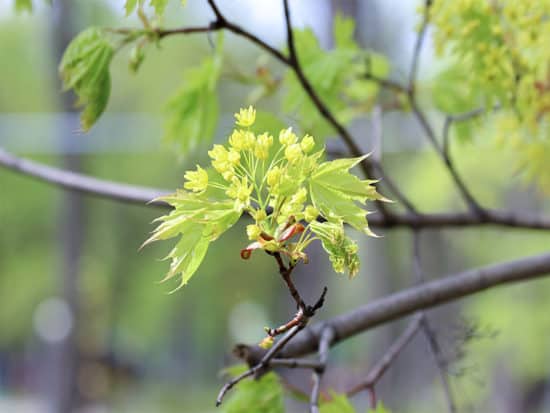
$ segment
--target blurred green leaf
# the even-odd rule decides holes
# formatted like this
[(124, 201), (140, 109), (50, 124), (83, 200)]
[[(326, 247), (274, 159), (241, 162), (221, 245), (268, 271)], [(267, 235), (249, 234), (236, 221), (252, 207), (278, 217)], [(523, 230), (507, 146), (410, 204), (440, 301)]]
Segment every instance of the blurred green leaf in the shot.
[(350, 402), (348, 398), (345, 394), (338, 394), (332, 391), (330, 393), (331, 399), (330, 401), (322, 403), (320, 407), (320, 413), (355, 413), (356, 411), (352, 404)]
[(349, 18), (344, 17), (341, 13), (336, 13), (334, 20), (334, 39), (336, 48), (352, 49), (357, 48), (357, 44), (354, 40), (354, 36), (355, 24), (354, 20)]
[(378, 401), (377, 405), (376, 403), (376, 407), (373, 411), (372, 409), (367, 410), (367, 413), (391, 413), (384, 405), (381, 401)]
[(155, 13), (160, 16), (164, 14), (164, 12), (169, 0), (150, 0), (150, 5), (155, 9)]
[(83, 130), (88, 131), (104, 111), (109, 99), (111, 85), (109, 67), (115, 50), (102, 29), (95, 27), (91, 27), (82, 32), (71, 41), (62, 58), (59, 68), (65, 91), (72, 88), (78, 97), (77, 106), (85, 106), (81, 116), (81, 123)]
[(126, 16), (129, 16), (135, 9), (137, 5), (139, 0), (126, 0), (125, 4), (124, 8), (125, 7)]
[[(353, 39), (354, 23), (352, 19), (338, 15), (335, 19), (334, 27), (335, 45), (334, 49), (326, 51), (321, 48), (316, 37), (311, 29), (295, 30), (295, 39), (298, 56), (306, 76), (318, 95), (340, 122), (347, 124), (354, 118), (369, 111), (372, 107), (380, 86), (365, 78), (365, 61), (370, 62), (370, 70), (379, 77), (386, 78), (390, 66), (384, 56), (362, 50)], [(289, 70), (285, 78), (287, 93), (283, 101), (283, 110), (299, 118), (303, 129), (321, 140), (334, 133), (333, 129), (325, 120), (306, 93), (293, 72)]]
[[(431, 83), (431, 96), (434, 106), (444, 113), (454, 115), (464, 113), (480, 106), (480, 101), (478, 93), (474, 88), (470, 87), (467, 81), (468, 74), (462, 70), (457, 66), (452, 66), (438, 74)], [(456, 122), (453, 124), (450, 133), (462, 141), (471, 140), (475, 129), (479, 124), (480, 116), (466, 121)]]
[(15, 9), (17, 13), (19, 13), (25, 11), (31, 12), (33, 7), (32, 0), (15, 0)]
[(155, 230), (152, 236), (144, 242), (144, 246), (155, 241), (181, 236), (178, 242), (165, 259), (170, 259), (171, 263), (169, 271), (162, 281), (166, 281), (181, 273), (182, 277), (177, 289), (186, 284), (194, 274), (203, 260), (208, 249), (209, 243), (215, 240), (228, 229), (236, 223), (241, 214), (240, 211), (234, 209), (233, 201), (217, 201), (210, 198), (207, 193), (197, 194), (181, 190), (174, 194), (159, 198), (175, 208), (168, 214), (156, 220), (162, 222)]
[[(252, 380), (246, 379), (240, 382), (228, 399), (222, 405), (224, 413), (284, 413), (285, 409), (284, 406), (283, 389), (277, 374), (270, 372), (261, 377), (259, 380)], [(245, 371), (248, 368), (244, 366), (235, 366), (228, 370), (233, 377)]]
[(210, 143), (216, 130), (219, 113), (219, 107), (216, 89), (222, 66), (223, 37), (220, 32), (217, 51), (214, 56), (206, 58), (199, 67), (187, 70), (184, 75), (184, 83), (170, 100), (167, 105), (167, 119), (165, 125), (165, 139), (177, 143), (184, 154), (201, 142)]

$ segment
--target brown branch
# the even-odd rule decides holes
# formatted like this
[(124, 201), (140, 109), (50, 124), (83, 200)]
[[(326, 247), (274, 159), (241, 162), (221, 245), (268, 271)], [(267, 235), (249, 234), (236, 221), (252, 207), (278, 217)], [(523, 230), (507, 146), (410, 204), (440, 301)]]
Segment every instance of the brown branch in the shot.
[[(174, 192), (166, 189), (135, 186), (91, 177), (87, 175), (45, 165), (41, 163), (18, 157), (0, 148), (0, 166), (13, 171), (66, 189), (121, 202), (165, 208), (171, 208), (167, 204), (160, 202), (149, 202), (153, 199)], [(369, 225), (374, 228), (384, 228), (389, 229), (402, 227), (411, 228), (419, 228), (465, 227), (490, 225), (524, 229), (550, 230), (550, 219), (532, 214), (517, 212), (486, 209), (485, 215), (481, 217), (470, 212), (417, 213), (419, 214), (407, 213), (399, 214), (395, 213), (388, 217), (369, 215)]]
[[(416, 315), (410, 323), (407, 328), (388, 349), (381, 359), (374, 365), (368, 373), (365, 379), (360, 382), (347, 392), (347, 396), (352, 396), (364, 390), (369, 389), (375, 395), (374, 387), (384, 374), (397, 358), (401, 352), (417, 333), (421, 327), (422, 315)], [(374, 396), (374, 404), (370, 407), (375, 408), (376, 406), (376, 399)]]
[[(285, 358), (302, 356), (317, 350), (320, 336), (322, 329), (328, 325), (335, 329), (335, 338), (332, 345), (375, 327), (423, 310), (444, 304), (491, 288), (510, 283), (526, 281), (543, 277), (550, 272), (550, 254), (543, 254), (462, 272), (406, 289), (373, 301), (341, 315), (320, 323), (315, 324), (307, 328), (290, 343), (279, 356)], [(253, 358), (263, 354), (263, 350), (250, 345), (247, 350)]]
[(334, 338), (334, 330), (329, 326), (328, 326), (322, 330), (319, 345), (319, 361), (320, 367), (314, 370), (312, 376), (313, 383), (310, 398), (310, 413), (319, 413), (319, 399), (322, 376), (325, 370), (328, 357), (329, 348), (331, 343)]
[(285, 283), (292, 297), (296, 303), (298, 309), (303, 313), (305, 313), (306, 305), (300, 294), (296, 288), (291, 278), (291, 274), (294, 268), (290, 263), (287, 267), (285, 266), (281, 255), (278, 251), (272, 254), (275, 258), (279, 267), (279, 272)]
[[(295, 46), (288, 0), (283, 0), (287, 37), (287, 45), (289, 50), (288, 65), (294, 72), (303, 89), (324, 119), (328, 122), (339, 135), (344, 142), (352, 156), (357, 157), (362, 155), (363, 153), (349, 132), (337, 119), (313, 88), (313, 86), (307, 78), (299, 61)], [(399, 198), (404, 199), (405, 197), (398, 189), (389, 176), (385, 173), (381, 164), (373, 158), (366, 158), (361, 162), (360, 166), (364, 174), (368, 177), (375, 178), (380, 177), (392, 190), (397, 191)], [(389, 212), (381, 201), (376, 201), (376, 206), (383, 216), (388, 216)], [(409, 201), (406, 205), (410, 205)]]
[(168, 207), (168, 205), (161, 202), (156, 202), (150, 203), (150, 201), (160, 196), (169, 194), (170, 191), (162, 189), (128, 185), (99, 179), (58, 168), (52, 167), (36, 162), (15, 156), (0, 148), (0, 165), (13, 171), (62, 187), (62, 188), (95, 195), (101, 197), (124, 202), (144, 205), (147, 203), (156, 206)]
[[(433, 329), (426, 313), (422, 311), (419, 313), (421, 317), (421, 329), (428, 343), (430, 351), (437, 367), (443, 389), (449, 412), (452, 413), (457, 413), (456, 405), (449, 381), (447, 375), (447, 362), (444, 357), (435, 330)], [(416, 281), (418, 284), (424, 282), (424, 273), (421, 262), (420, 243), (420, 232), (414, 229), (413, 234), (413, 265)]]
[(429, 22), (429, 10), (432, 4), (432, 0), (425, 0), (424, 11), (423, 18), (415, 44), (413, 54), (409, 76), (408, 88), (411, 94), (414, 94), (416, 83), (418, 68), (420, 59), (420, 55), (424, 42), (426, 35), (427, 29)]
[(414, 95), (409, 93), (409, 99), (413, 113), (424, 130), (426, 136), (434, 149), (443, 161), (453, 180), (459, 192), (469, 208), (472, 212), (481, 216), (486, 212), (475, 199), (466, 186), (455, 167), (454, 163), (438, 142), (434, 131), (427, 119), (425, 114), (419, 106)]
[(186, 35), (200, 33), (207, 33), (212, 31), (216, 31), (222, 29), (214, 22), (207, 26), (200, 26), (186, 27), (170, 29), (145, 29), (123, 28), (110, 28), (105, 30), (113, 33), (123, 35), (131, 35), (139, 33), (144, 36), (151, 34), (158, 36), (160, 38), (162, 38), (174, 35)]
[(397, 82), (390, 79), (386, 79), (376, 76), (369, 72), (365, 73), (365, 78), (372, 81), (376, 83), (380, 86), (394, 91), (399, 93), (408, 94), (410, 90), (405, 86)]
[(245, 38), (268, 52), (273, 56), (286, 65), (290, 64), (289, 59), (280, 52), (255, 35), (243, 29), (242, 27), (231, 22), (226, 19), (217, 6), (214, 0), (207, 0), (216, 17), (216, 27), (222, 29), (226, 29), (237, 35)]
[(473, 226), (493, 225), (514, 228), (550, 230), (550, 219), (539, 215), (510, 211), (485, 209), (482, 217), (470, 211), (466, 212), (453, 212), (431, 213), (413, 214), (409, 213), (399, 214), (394, 214), (389, 218), (383, 218), (375, 215), (369, 216), (369, 223), (372, 227), (381, 228), (403, 227), (418, 228), (466, 227)]
[(322, 294), (315, 304), (311, 305), (307, 305), (301, 296), (294, 284), (291, 277), (292, 272), (295, 267), (290, 263), (286, 267), (284, 263), (280, 252), (266, 252), (270, 255), (274, 256), (277, 262), (279, 268), (279, 272), (285, 283), (292, 297), (296, 303), (298, 310), (295, 316), (288, 322), (274, 329), (270, 328), (266, 330), (267, 334), (272, 337), (282, 334), (294, 326), (304, 326), (308, 323), (309, 319), (315, 315), (316, 311), (323, 306), (328, 287), (324, 287)]
[[(421, 109), (416, 98), (416, 82), (421, 50), (424, 43), (429, 22), (429, 10), (432, 4), (432, 0), (425, 0), (425, 8), (423, 18), (414, 48), (412, 61), (409, 75), (408, 92), (408, 96), (411, 107), (415, 116), (424, 130), (429, 141), (444, 162), (461, 195), (472, 212), (481, 216), (484, 214), (484, 210), (475, 199), (466, 186), (459, 175), (451, 159), (446, 151), (438, 142), (435, 134), (423, 111)], [(447, 130), (450, 125), (446, 125)]]
[(224, 397), (228, 391), (245, 378), (253, 376), (253, 377), (258, 378), (265, 370), (269, 365), (270, 362), (277, 354), (305, 325), (299, 325), (293, 327), (263, 355), (259, 363), (240, 375), (232, 379), (223, 386), (218, 395), (216, 401), (216, 408), (222, 403)]
[(447, 362), (444, 357), (436, 334), (429, 321), (426, 315), (422, 312), (423, 317), (422, 320), (422, 328), (425, 336), (428, 342), (428, 344), (438, 370), (448, 409), (450, 413), (456, 413), (457, 411), (456, 405), (449, 381), (447, 370)]

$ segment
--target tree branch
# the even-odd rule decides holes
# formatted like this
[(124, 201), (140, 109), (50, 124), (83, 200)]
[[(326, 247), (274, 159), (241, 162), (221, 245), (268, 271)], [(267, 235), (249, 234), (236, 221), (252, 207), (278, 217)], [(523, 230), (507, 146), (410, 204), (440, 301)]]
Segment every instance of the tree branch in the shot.
[[(124, 184), (92, 177), (45, 165), (41, 163), (18, 157), (0, 148), (0, 166), (11, 170), (63, 188), (116, 201), (143, 205), (147, 204), (154, 207), (171, 208), (167, 204), (160, 202), (149, 202), (153, 199), (174, 192), (166, 189), (152, 188)], [(471, 212), (416, 213), (393, 214), (387, 217), (368, 215), (370, 227), (388, 229), (401, 227), (414, 228), (468, 227), (473, 226), (492, 225), (515, 228), (527, 229), (550, 230), (550, 218), (525, 213), (485, 209), (485, 215), (481, 217)]]
[(330, 326), (328, 326), (322, 330), (319, 345), (319, 361), (320, 367), (314, 370), (312, 376), (313, 384), (310, 396), (310, 413), (319, 413), (319, 397), (321, 385), (321, 379), (326, 367), (326, 364), (328, 357), (329, 348), (331, 343), (334, 338), (334, 332)]
[[(437, 335), (430, 322), (427, 315), (424, 311), (420, 311), (419, 314), (421, 318), (421, 329), (428, 343), (429, 348), (437, 367), (448, 408), (450, 413), (456, 413), (457, 410), (453, 395), (447, 375), (447, 362), (444, 357), (441, 348)], [(413, 264), (416, 281), (418, 283), (423, 283), (425, 278), (421, 263), (420, 242), (420, 232), (413, 229)]]
[(409, 76), (408, 88), (411, 94), (414, 94), (415, 87), (421, 51), (423, 46), (429, 22), (429, 10), (432, 4), (432, 0), (425, 0), (423, 19), (415, 43)]
[[(398, 356), (420, 329), (422, 320), (422, 315), (416, 315), (405, 330), (388, 349), (381, 359), (374, 365), (368, 373), (365, 379), (356, 385), (346, 393), (348, 396), (352, 396), (363, 390), (369, 389), (374, 396), (375, 394), (374, 387), (397, 358)], [(376, 408), (376, 397), (373, 397), (371, 408)]]
[[(444, 304), (500, 285), (540, 278), (550, 273), (550, 254), (543, 254), (471, 270), (449, 276), (398, 292), (376, 300), (321, 323), (317, 323), (306, 329), (289, 344), (279, 357), (296, 357), (316, 351), (322, 329), (328, 325), (334, 328), (335, 334), (334, 344), (379, 325), (387, 323), (422, 310)], [(250, 346), (248, 350), (253, 358), (264, 353), (262, 349)]]
[(465, 201), (470, 210), (475, 213), (482, 216), (485, 212), (485, 211), (474, 198), (458, 173), (452, 160), (438, 142), (434, 131), (427, 119), (426, 116), (419, 106), (414, 95), (409, 93), (409, 99), (411, 106), (413, 112), (419, 122), (432, 146), (444, 163), (450, 174), (459, 192)]
[[(287, 37), (287, 44), (289, 52), (288, 64), (295, 74), (303, 89), (324, 119), (328, 122), (339, 135), (344, 142), (352, 156), (357, 157), (363, 155), (361, 150), (347, 129), (341, 124), (316, 92), (306, 76), (301, 65), (297, 54), (292, 30), (292, 26), (288, 0), (283, 0)], [(397, 187), (384, 171), (382, 165), (376, 160), (372, 158), (366, 158), (361, 162), (360, 166), (367, 177), (374, 178), (380, 177), (383, 181), (387, 183), (390, 190), (396, 191), (397, 196), (401, 199), (405, 199), (404, 195), (400, 193)], [(384, 204), (377, 200), (376, 204), (379, 211), (385, 216), (390, 215)], [(408, 201), (405, 205), (412, 205)]]
[(0, 148), (0, 165), (6, 168), (67, 189), (90, 194), (109, 199), (125, 202), (144, 205), (150, 203), (150, 205), (167, 207), (169, 206), (161, 202), (150, 202), (152, 200), (158, 197), (170, 193), (170, 191), (161, 189), (128, 185), (99, 179), (53, 167), (48, 166), (40, 163), (17, 157)]
[[(444, 162), (460, 193), (466, 202), (471, 211), (479, 215), (483, 215), (484, 211), (472, 195), (462, 180), (453, 164), (452, 160), (438, 142), (435, 134), (423, 111), (420, 108), (416, 98), (416, 81), (420, 55), (426, 34), (429, 21), (429, 10), (432, 4), (432, 0), (425, 0), (425, 8), (421, 25), (414, 48), (408, 84), (408, 96), (411, 107), (414, 114), (424, 131), (429, 141)], [(448, 130), (450, 123), (444, 126)]]
[(268, 367), (270, 362), (277, 354), (298, 332), (304, 328), (304, 325), (298, 325), (293, 327), (263, 355), (259, 363), (240, 375), (234, 378), (225, 384), (220, 391), (216, 400), (216, 408), (222, 403), (224, 397), (229, 390), (245, 378), (253, 376), (256, 378), (260, 377), (261, 373)]
[(369, 223), (372, 227), (383, 228), (402, 227), (419, 228), (463, 227), (489, 225), (494, 225), (515, 228), (550, 230), (550, 219), (540, 216), (518, 212), (486, 209), (483, 216), (479, 216), (471, 211), (465, 212), (454, 212), (432, 213), (413, 214), (409, 213), (399, 214), (394, 214), (389, 218), (383, 219), (377, 215), (369, 216)]

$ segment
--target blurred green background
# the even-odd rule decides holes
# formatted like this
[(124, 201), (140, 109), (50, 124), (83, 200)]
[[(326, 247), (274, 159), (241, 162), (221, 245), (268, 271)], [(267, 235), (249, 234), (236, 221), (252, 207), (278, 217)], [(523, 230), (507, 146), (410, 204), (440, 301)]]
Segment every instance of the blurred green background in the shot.
[[(242, 262), (238, 252), (246, 243), (242, 224), (214, 243), (198, 273), (186, 287), (171, 295), (172, 285), (159, 284), (168, 264), (158, 259), (167, 254), (169, 241), (137, 251), (162, 210), (65, 193), (59, 189), (0, 168), (0, 412), (73, 412), (213, 412), (215, 395), (223, 382), (218, 372), (231, 362), (230, 350), (236, 342), (256, 343), (263, 337), (263, 325), (277, 325), (292, 316), (292, 303), (269, 257), (259, 255)], [(135, 18), (124, 18), (122, 0), (72, 0), (48, 6), (37, 1), (33, 14), (15, 14), (11, 0), (0, 2), (0, 146), (19, 155), (111, 180), (168, 189), (180, 187), (185, 169), (205, 161), (206, 145), (184, 156), (162, 138), (164, 104), (182, 80), (182, 72), (213, 52), (206, 35), (169, 38), (150, 50), (138, 75), (128, 73), (126, 50), (118, 55), (112, 66), (113, 86), (108, 110), (89, 134), (78, 133), (78, 115), (67, 111), (67, 97), (61, 94), (56, 71), (62, 40), (90, 25), (124, 27), (137, 25)], [(452, 386), (462, 411), (550, 413), (550, 279), (487, 292), (430, 312), (448, 360)], [(297, 285), (311, 301), (326, 284), (330, 291), (318, 320), (342, 313), (379, 296), (413, 284), (411, 234), (404, 230), (381, 231), (381, 239), (361, 240), (363, 269), (353, 282), (333, 274), (325, 256), (314, 245), (311, 264), (298, 268)], [(338, 9), (356, 16), (359, 42), (391, 57), (393, 77), (399, 78), (407, 71), (415, 35), (415, 1), (294, 1), (290, 2), (297, 26), (312, 26), (324, 47), (330, 48), (332, 19)], [(384, 113), (384, 164), (405, 192), (424, 211), (456, 210), (463, 208), (438, 158), (425, 146), (418, 126), (407, 114)], [(422, 255), (428, 279), (464, 269), (549, 250), (550, 235), (535, 231), (471, 228), (422, 232)], [(512, 154), (501, 153), (479, 136), (453, 148), (459, 168), (475, 194), (488, 206), (550, 213), (546, 196), (521, 182), (509, 165)], [(381, 382), (378, 396), (395, 412), (440, 412), (445, 406), (435, 367), (424, 338), (419, 335)], [(342, 343), (331, 352), (325, 387), (344, 391), (363, 375), (405, 325), (400, 321)], [(253, 76), (261, 52), (244, 41), (227, 34), (224, 71), (219, 85), (221, 116), (215, 139), (222, 140), (230, 129), (233, 113), (245, 104), (252, 87), (238, 81), (241, 75)], [(226, 14), (278, 47), (285, 41), (280, 1), (227, 0), (219, 3)], [(185, 9), (172, 2), (164, 24), (171, 27), (206, 24), (211, 17), (205, 1), (189, 0)], [(430, 81), (442, 65), (432, 58), (429, 41), (422, 59), (419, 94), (430, 92)], [(306, 391), (310, 383), (308, 373), (288, 372), (285, 379)], [(257, 104), (263, 110), (279, 111), (278, 94)], [(369, 119), (351, 125), (356, 136), (368, 136)], [(289, 411), (305, 411), (305, 405), (289, 399)], [(355, 398), (363, 412), (366, 408), (366, 395)], [(59, 13), (71, 19), (59, 21)]]

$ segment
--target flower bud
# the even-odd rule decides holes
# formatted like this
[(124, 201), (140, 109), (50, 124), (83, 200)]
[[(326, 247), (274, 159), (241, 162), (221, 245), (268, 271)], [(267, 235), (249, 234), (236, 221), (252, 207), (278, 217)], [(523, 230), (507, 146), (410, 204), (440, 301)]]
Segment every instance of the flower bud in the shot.
[(258, 225), (252, 224), (251, 225), (247, 225), (246, 230), (249, 240), (254, 240), (258, 239), (262, 231), (260, 227)]
[(237, 125), (243, 127), (249, 127), (253, 125), (255, 121), (256, 114), (256, 110), (251, 106), (250, 106), (246, 109), (240, 109), (239, 113), (235, 113), (236, 123)]
[(319, 216), (319, 212), (314, 206), (310, 205), (308, 205), (305, 209), (304, 213), (304, 217), (307, 222), (311, 222), (315, 220)]
[(309, 135), (306, 135), (302, 140), (300, 144), (301, 148), (302, 149), (304, 153), (309, 153), (313, 149), (315, 145), (315, 141), (313, 137)]
[(297, 141), (297, 136), (292, 132), (292, 128), (290, 126), (289, 128), (281, 130), (280, 134), (279, 135), (279, 140), (282, 145), (287, 146), (293, 144)]
[(301, 159), (303, 155), (302, 150), (299, 144), (295, 143), (294, 143), (290, 145), (285, 149), (285, 157), (289, 162), (290, 163), (296, 163)]

